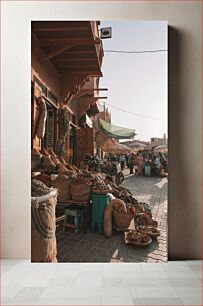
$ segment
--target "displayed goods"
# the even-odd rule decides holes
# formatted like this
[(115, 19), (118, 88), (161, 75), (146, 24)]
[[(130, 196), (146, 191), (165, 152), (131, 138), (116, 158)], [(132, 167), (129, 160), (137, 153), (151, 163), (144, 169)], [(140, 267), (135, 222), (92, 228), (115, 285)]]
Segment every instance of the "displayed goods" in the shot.
[(113, 195), (127, 203), (137, 204), (138, 202), (134, 195), (130, 192), (130, 190), (122, 186), (118, 186), (116, 187), (115, 187), (113, 191)]
[(80, 177), (76, 179), (74, 179), (72, 180), (71, 187), (71, 195), (73, 200), (83, 202), (88, 201), (90, 200), (91, 192), (91, 181), (85, 178)]
[(41, 165), (42, 156), (38, 149), (34, 148), (33, 148), (31, 152), (31, 168), (34, 169), (38, 167), (39, 167), (40, 163)]
[[(40, 116), (41, 112), (41, 110), (39, 106), (38, 97), (35, 96), (35, 100), (36, 102), (34, 112), (35, 114), (34, 119), (33, 130), (32, 137), (34, 140), (37, 135), (37, 131), (39, 123)], [(40, 94), (42, 93), (38, 92), (39, 95), (42, 95)]]
[(44, 156), (42, 160), (42, 166), (43, 168), (49, 170), (53, 170), (53, 172), (56, 168), (56, 166), (51, 159), (51, 157), (45, 156)]
[(40, 174), (39, 174), (34, 178), (44, 183), (47, 187), (51, 187), (51, 176), (44, 173)]
[(51, 159), (56, 166), (62, 165), (61, 164), (59, 160), (56, 156), (51, 156)]
[(54, 152), (52, 148), (48, 148), (47, 150), (50, 155), (56, 157), (56, 154)]
[(71, 182), (75, 185), (82, 185), (80, 184), (92, 185), (92, 182), (88, 179), (83, 177), (79, 177), (79, 175), (77, 178), (73, 179), (73, 182)]
[(46, 149), (44, 148), (41, 149), (41, 154), (45, 156), (49, 157), (50, 155)]
[(31, 155), (33, 156), (37, 156), (40, 155), (41, 157), (41, 154), (37, 148), (33, 148), (31, 151)]
[(161, 232), (160, 234), (160, 229), (159, 231), (156, 227), (152, 226), (138, 226), (137, 229), (137, 231), (142, 232), (140, 233), (146, 234), (151, 237), (154, 238), (158, 237), (159, 235), (160, 237)]
[(77, 168), (77, 165), (76, 167), (73, 163), (72, 165), (73, 169), (77, 172), (81, 171)]
[[(31, 262), (48, 262), (52, 263), (57, 262), (57, 248), (55, 232), (56, 230), (56, 226), (55, 209), (57, 201), (57, 190), (53, 190), (49, 188), (42, 183), (45, 186), (44, 189), (46, 188), (46, 195), (34, 197), (31, 198)], [(42, 193), (42, 188), (35, 184), (37, 183), (32, 181), (32, 187), (36, 192), (36, 187), (38, 186), (38, 194)], [(36, 194), (33, 190), (31, 194)]]
[(31, 169), (35, 169), (39, 167), (41, 163), (42, 160), (41, 156), (37, 155), (32, 155), (31, 158)]
[(59, 157), (59, 161), (62, 162), (60, 163), (66, 166), (67, 164), (67, 163), (64, 159), (63, 157)]
[(64, 173), (68, 171), (68, 170), (65, 165), (61, 164), (56, 165), (58, 166), (58, 172), (60, 173)]
[(71, 192), (70, 187), (71, 181), (68, 176), (67, 176), (63, 174), (59, 174), (52, 182), (52, 186), (56, 188), (57, 188), (58, 192), (58, 201), (66, 201), (70, 199), (71, 199)]
[(31, 182), (31, 196), (34, 197), (41, 196), (45, 195), (50, 192), (50, 188), (49, 188), (42, 182), (36, 179), (32, 179)]
[(64, 137), (66, 136), (68, 131), (70, 127), (70, 122), (69, 122), (70, 120), (69, 115), (70, 117), (68, 110), (65, 108), (60, 110), (60, 134), (63, 138)]
[(138, 225), (150, 225), (156, 227), (158, 226), (158, 222), (152, 219), (151, 214), (152, 213), (141, 213), (137, 215), (135, 219), (135, 223)]
[[(112, 212), (114, 205), (120, 205), (125, 212), (126, 206), (125, 208), (125, 203), (123, 201), (116, 199), (112, 199), (108, 204), (105, 209), (104, 214), (103, 226), (104, 232), (105, 237), (111, 237), (112, 235)], [(110, 199), (112, 198), (111, 196)]]
[(68, 163), (67, 162), (66, 167), (67, 169), (73, 171), (77, 170), (76, 169), (74, 166)]
[(37, 172), (33, 171), (31, 173), (31, 179), (33, 179), (39, 175), (42, 173), (38, 171), (39, 172), (35, 171)]
[(46, 123), (47, 115), (47, 109), (46, 104), (42, 97), (38, 98), (38, 99), (40, 110), (41, 110), (40, 115), (37, 131), (37, 137), (41, 139), (43, 139), (45, 134)]
[(112, 191), (111, 186), (107, 184), (104, 183), (104, 181), (99, 181), (101, 182), (95, 182), (92, 187), (92, 192), (95, 193), (102, 194), (106, 194)]
[(125, 243), (128, 244), (132, 244), (139, 247), (145, 247), (150, 245), (152, 241), (151, 237), (145, 234), (143, 234), (135, 230), (130, 230), (129, 232), (125, 232), (124, 235)]
[(113, 223), (114, 223), (116, 227), (121, 228), (127, 228), (130, 226), (132, 219), (133, 221), (134, 215), (135, 214), (127, 213), (125, 215), (125, 213), (114, 210), (112, 211), (113, 219)]

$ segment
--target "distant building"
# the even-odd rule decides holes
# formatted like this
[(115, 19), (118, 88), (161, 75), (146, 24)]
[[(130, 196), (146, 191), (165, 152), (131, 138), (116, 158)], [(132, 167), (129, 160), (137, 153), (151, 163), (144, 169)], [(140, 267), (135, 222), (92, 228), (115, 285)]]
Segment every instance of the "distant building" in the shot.
[(165, 135), (164, 133), (163, 138), (154, 137), (150, 138), (150, 142), (139, 140), (134, 140), (122, 142), (122, 144), (124, 144), (128, 146), (134, 150), (135, 151), (146, 149), (146, 150), (150, 150), (160, 145), (167, 145), (168, 141), (167, 137), (166, 139), (166, 133)]
[(168, 141), (166, 137), (166, 133), (165, 135), (164, 133), (163, 138), (159, 138), (155, 137), (151, 138), (151, 146), (155, 147), (161, 145), (165, 145), (169, 142)]

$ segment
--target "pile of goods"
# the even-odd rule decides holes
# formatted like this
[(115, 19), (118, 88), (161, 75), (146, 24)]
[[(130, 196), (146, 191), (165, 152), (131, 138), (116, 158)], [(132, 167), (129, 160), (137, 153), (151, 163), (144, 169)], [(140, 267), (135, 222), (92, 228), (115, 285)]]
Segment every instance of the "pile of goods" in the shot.
[(106, 194), (112, 191), (112, 189), (110, 185), (105, 183), (104, 181), (100, 180), (99, 181), (95, 181), (92, 187), (92, 191), (93, 193), (102, 194)]
[(37, 197), (45, 195), (49, 193), (50, 192), (50, 188), (48, 188), (45, 184), (38, 180), (34, 179), (32, 179), (31, 182), (31, 196), (33, 197)]
[(88, 185), (92, 185), (92, 184), (91, 180), (87, 179), (88, 178), (78, 176), (78, 177), (72, 180), (72, 184), (77, 185), (84, 185), (82, 184)]
[(41, 161), (42, 155), (36, 148), (33, 148), (31, 152), (31, 167), (32, 169), (36, 168), (40, 165)]
[(71, 194), (70, 187), (71, 181), (69, 177), (63, 174), (59, 174), (52, 182), (52, 186), (56, 188), (57, 188), (58, 192), (58, 201), (63, 202), (68, 200), (71, 199)]
[(63, 173), (71, 177), (80, 172), (80, 170), (74, 165), (72, 165), (66, 162), (63, 157), (60, 156), (60, 157), (56, 155), (52, 148), (46, 148), (48, 149), (42, 148), (40, 151), (35, 148), (33, 149), (32, 150), (32, 171), (42, 171), (50, 174), (55, 173), (55, 174), (59, 173)]
[(138, 231), (134, 230), (130, 230), (129, 232), (125, 232), (124, 236), (126, 245), (127, 244), (132, 244), (136, 246), (143, 247), (149, 246), (150, 245), (152, 241), (151, 237), (150, 237), (146, 234), (144, 234)]
[(90, 200), (91, 194), (91, 190), (92, 184), (91, 180), (88, 179), (83, 177), (77, 177), (77, 178), (72, 180), (71, 185), (71, 195), (73, 200), (75, 201), (82, 202), (86, 202)]
[(56, 170), (56, 166), (54, 162), (52, 160), (50, 156), (43, 156), (42, 161), (42, 165), (41, 163), (42, 168), (47, 170), (54, 171)]
[(51, 182), (51, 176), (44, 173), (38, 175), (37, 176), (36, 174), (35, 179), (44, 183), (47, 187), (51, 187), (52, 183)]
[(116, 227), (120, 229), (127, 229), (130, 225), (135, 216), (136, 212), (136, 210), (132, 208), (134, 207), (128, 207), (127, 209), (125, 202), (121, 200), (117, 199), (115, 199), (113, 204), (112, 209), (113, 222)]
[(141, 233), (146, 234), (151, 237), (154, 238), (155, 238), (159, 236), (160, 236), (160, 230), (156, 229), (158, 228), (154, 226), (139, 226), (137, 227), (137, 231), (139, 231)]
[(135, 223), (138, 225), (152, 226), (156, 227), (158, 226), (158, 222), (152, 219), (151, 213), (145, 212), (146, 213), (141, 213), (137, 214), (137, 215), (135, 219)]

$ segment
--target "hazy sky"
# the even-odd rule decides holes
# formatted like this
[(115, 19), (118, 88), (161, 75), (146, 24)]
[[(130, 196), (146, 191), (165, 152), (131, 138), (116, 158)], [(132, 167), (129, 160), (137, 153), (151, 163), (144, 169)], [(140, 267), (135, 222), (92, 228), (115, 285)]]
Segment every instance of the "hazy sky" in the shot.
[[(122, 109), (138, 114), (164, 120), (164, 121), (148, 119), (125, 113), (106, 105), (110, 110), (112, 117), (112, 123), (118, 125), (136, 130), (137, 135), (134, 139), (147, 140), (151, 137), (162, 137), (165, 132), (167, 135), (167, 51), (158, 53), (131, 54), (113, 53), (104, 53), (102, 68), (103, 78), (100, 78), (100, 87), (109, 88), (107, 93), (108, 99), (104, 100), (105, 102)], [(101, 28), (106, 27), (112, 27), (112, 38), (108, 39), (103, 39), (104, 50), (125, 50), (130, 51), (167, 49), (167, 22), (163, 21), (106, 21), (101, 23)]]

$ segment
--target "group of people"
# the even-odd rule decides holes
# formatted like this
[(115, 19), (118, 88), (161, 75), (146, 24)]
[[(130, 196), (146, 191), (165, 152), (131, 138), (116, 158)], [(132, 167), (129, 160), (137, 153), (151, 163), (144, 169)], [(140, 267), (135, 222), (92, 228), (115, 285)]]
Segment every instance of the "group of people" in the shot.
[(102, 164), (109, 163), (107, 162), (112, 162), (118, 164), (120, 164), (121, 171), (123, 171), (127, 166), (130, 170), (130, 174), (141, 175), (146, 175), (146, 169), (145, 165), (150, 167), (150, 175), (153, 176), (159, 176), (163, 171), (168, 174), (168, 164), (166, 156), (162, 153), (160, 152), (156, 154), (150, 153), (152, 154), (144, 154), (141, 152), (137, 153), (139, 154), (132, 153), (128, 155), (126, 154), (106, 154), (106, 155), (104, 160), (100, 160), (97, 156), (91, 156), (90, 154), (86, 154), (84, 161), (84, 163), (88, 168), (88, 170), (91, 170), (93, 166), (96, 172), (96, 169), (101, 171)]
[(163, 169), (167, 174), (168, 170), (168, 163), (166, 158), (164, 154), (163, 153), (159, 153), (155, 155), (145, 156), (141, 153), (135, 154), (136, 153), (132, 153), (129, 155), (122, 155), (122, 153), (119, 157), (119, 160), (121, 167), (122, 172), (126, 166), (130, 169), (130, 174), (140, 175), (144, 175), (145, 173), (145, 166), (150, 166), (151, 168), (151, 175), (156, 176), (160, 174)]

